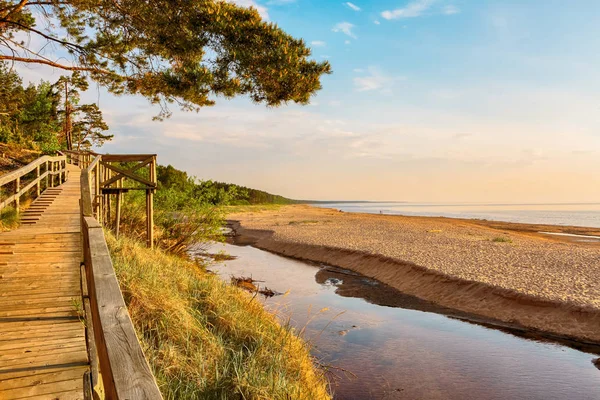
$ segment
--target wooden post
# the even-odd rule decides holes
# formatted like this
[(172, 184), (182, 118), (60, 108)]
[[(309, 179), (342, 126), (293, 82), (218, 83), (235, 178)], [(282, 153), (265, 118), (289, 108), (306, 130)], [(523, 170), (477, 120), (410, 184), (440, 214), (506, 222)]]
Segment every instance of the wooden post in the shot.
[(37, 179), (36, 188), (36, 194), (37, 192), (36, 198), (40, 196), (41, 192), (40, 172), (40, 166), (39, 164), (36, 168), (36, 181)]
[(18, 193), (19, 193), (20, 189), (20, 177), (17, 177), (15, 181), (15, 196), (16, 194), (15, 203), (15, 207), (17, 215), (19, 213), (20, 201), (20, 197)]
[[(107, 193), (106, 198), (106, 205), (105, 203), (106, 209), (106, 217), (105, 222), (108, 227), (110, 227), (111, 221), (111, 195)], [(112, 174), (110, 173), (112, 172), (110, 169), (106, 168), (107, 172), (106, 171), (107, 179), (110, 179)]]
[(95, 208), (96, 213), (96, 217), (99, 223), (102, 224), (101, 207), (100, 208), (101, 199), (99, 195), (100, 195), (100, 170), (101, 164), (97, 162), (94, 174), (95, 184), (94, 197), (96, 205)]
[(115, 232), (116, 238), (119, 238), (120, 223), (121, 211), (121, 191), (118, 191), (116, 195), (116, 208), (115, 213), (116, 211), (115, 224)]
[(153, 211), (152, 207), (153, 200), (152, 189), (146, 189), (146, 211), (147, 233), (147, 248), (153, 248)]
[[(49, 186), (49, 174), (46, 174), (46, 176), (45, 180), (46, 180), (45, 188), (46, 190)], [(50, 171), (49, 170), (50, 161), (47, 161), (46, 164), (46, 172)]]
[[(153, 248), (154, 240), (153, 232), (154, 228), (153, 211), (153, 193), (154, 189), (146, 189), (147, 223), (147, 247)], [(150, 172), (149, 177), (151, 182), (156, 182), (156, 157), (152, 157), (154, 158), (150, 164)]]
[[(108, 226), (109, 222), (108, 218), (107, 218), (108, 202), (108, 194), (103, 194), (103, 219), (104, 223)], [(104, 182), (108, 180), (108, 173), (109, 169), (104, 166), (103, 167), (103, 180)]]

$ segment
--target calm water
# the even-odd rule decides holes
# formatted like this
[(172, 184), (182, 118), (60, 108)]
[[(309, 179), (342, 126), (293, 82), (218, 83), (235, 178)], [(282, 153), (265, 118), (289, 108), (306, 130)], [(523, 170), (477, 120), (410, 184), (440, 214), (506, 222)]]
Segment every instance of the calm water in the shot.
[(442, 315), (445, 310), (405, 295), (383, 284), (345, 270), (308, 264), (278, 256), (252, 247), (226, 245), (216, 245), (210, 251), (224, 250), (238, 259), (214, 265), (213, 270), (228, 281), (231, 276), (252, 276), (260, 285), (282, 293), (289, 291), (287, 295), (263, 300), (267, 308), (274, 311), (284, 320), (289, 319), (298, 330), (306, 327), (305, 337), (314, 345), (313, 353), (323, 364), (332, 365), (349, 371), (336, 370), (335, 389), (336, 399), (522, 399), (559, 400), (600, 399), (600, 372), (591, 362), (598, 356), (553, 343), (530, 340)]
[(413, 216), (439, 216), (456, 218), (481, 219), (510, 222), (516, 222), (538, 224), (563, 225), (590, 227), (600, 227), (600, 203), (588, 204), (451, 204), (415, 203), (371, 202), (373, 203), (337, 203), (315, 204), (320, 207), (333, 208), (348, 212), (395, 214)]

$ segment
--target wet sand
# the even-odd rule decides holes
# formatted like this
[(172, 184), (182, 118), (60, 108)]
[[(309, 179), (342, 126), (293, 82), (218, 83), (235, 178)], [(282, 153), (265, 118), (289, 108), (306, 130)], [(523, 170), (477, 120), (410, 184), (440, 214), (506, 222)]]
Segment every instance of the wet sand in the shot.
[(442, 306), (496, 320), (503, 323), (585, 342), (600, 343), (600, 284), (597, 278), (600, 274), (600, 242), (539, 234), (538, 231), (571, 233), (593, 235), (598, 233), (598, 229), (518, 224), (444, 218), (414, 217), (347, 213), (296, 204), (267, 211), (230, 214), (229, 219), (239, 221), (236, 230), (257, 247), (288, 256), (327, 264), (355, 271), (383, 282), (403, 292)]

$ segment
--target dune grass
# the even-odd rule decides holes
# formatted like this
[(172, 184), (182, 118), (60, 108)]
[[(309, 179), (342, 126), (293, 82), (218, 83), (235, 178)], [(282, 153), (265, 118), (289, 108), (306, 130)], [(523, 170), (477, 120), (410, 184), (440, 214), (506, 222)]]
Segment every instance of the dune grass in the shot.
[(167, 254), (159, 250), (149, 250), (139, 243), (127, 238), (116, 239), (107, 231), (107, 240), (124, 297), (141, 342), (165, 399), (330, 399), (324, 372), (315, 368), (307, 345), (295, 335), (291, 328), (279, 325), (274, 316), (264, 310), (261, 304), (246, 293), (221, 281), (218, 277), (205, 272), (201, 266), (180, 257)]
[(277, 210), (285, 205), (279, 204), (257, 204), (255, 205), (232, 205), (224, 206), (223, 209), (226, 215), (231, 214), (238, 213), (257, 212)]
[(20, 223), (19, 215), (14, 207), (9, 206), (0, 210), (0, 232), (14, 229), (18, 227)]

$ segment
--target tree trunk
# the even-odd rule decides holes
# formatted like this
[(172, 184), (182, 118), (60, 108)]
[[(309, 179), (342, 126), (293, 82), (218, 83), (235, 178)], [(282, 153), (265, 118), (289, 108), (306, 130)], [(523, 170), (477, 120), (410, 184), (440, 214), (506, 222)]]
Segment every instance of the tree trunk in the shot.
[(73, 150), (72, 136), (71, 127), (72, 129), (71, 116), (71, 112), (69, 99), (68, 92), (68, 82), (65, 82), (65, 124), (64, 131), (67, 148), (67, 150)]

